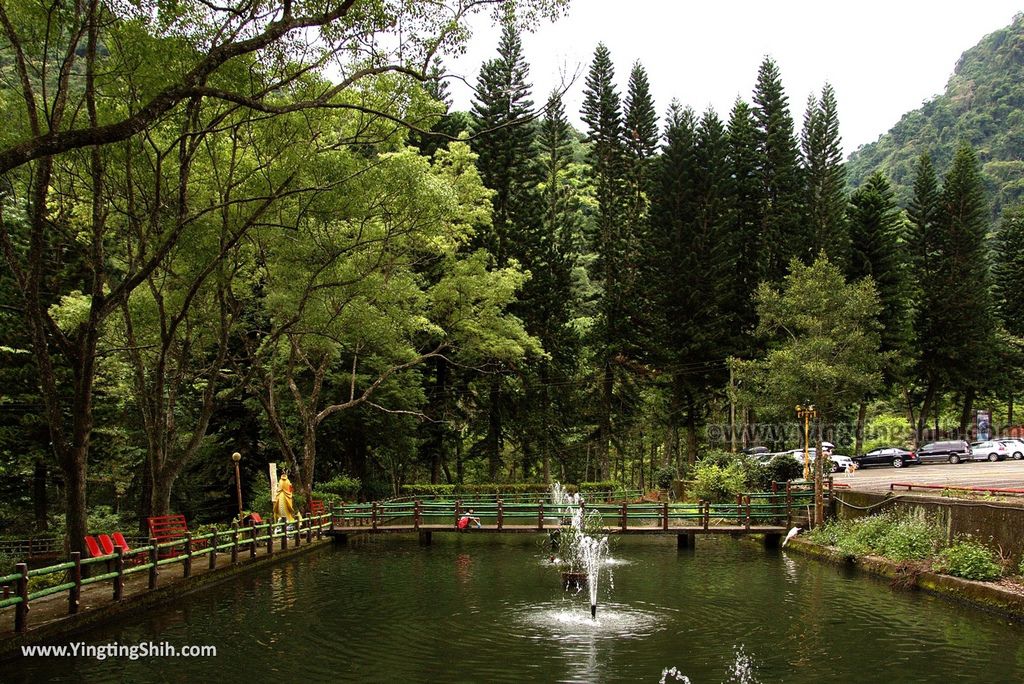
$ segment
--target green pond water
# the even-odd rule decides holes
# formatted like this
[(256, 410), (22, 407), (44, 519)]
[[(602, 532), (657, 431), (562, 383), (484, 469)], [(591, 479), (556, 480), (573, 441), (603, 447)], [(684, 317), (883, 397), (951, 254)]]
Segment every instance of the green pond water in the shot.
[(435, 534), (433, 546), (421, 548), (413, 537), (388, 537), (319, 550), (198, 593), (139, 617), (70, 638), (92, 644), (145, 642), (217, 646), (216, 658), (20, 658), (0, 664), (0, 681), (7, 682), (430, 682), (678, 682), (833, 682), (1024, 682), (1024, 625), (920, 593), (894, 593), (886, 583), (783, 551), (767, 551), (754, 541), (698, 538), (696, 551), (677, 550), (675, 537), (612, 538), (612, 559), (601, 576), (597, 620), (591, 620), (588, 593), (568, 594), (561, 591), (559, 573), (548, 564), (544, 537), (531, 535)]

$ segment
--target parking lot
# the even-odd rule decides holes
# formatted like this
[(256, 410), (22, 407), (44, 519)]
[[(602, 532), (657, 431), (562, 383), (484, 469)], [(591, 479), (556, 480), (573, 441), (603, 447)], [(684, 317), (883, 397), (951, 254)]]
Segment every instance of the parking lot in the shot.
[(838, 483), (849, 484), (851, 488), (868, 491), (888, 491), (890, 483), (897, 482), (921, 484), (1010, 488), (1024, 488), (1024, 461), (1007, 460), (998, 462), (968, 462), (955, 465), (949, 464), (930, 464), (906, 466), (898, 469), (891, 466), (878, 466), (858, 469), (851, 477), (842, 472), (834, 475), (834, 482)]

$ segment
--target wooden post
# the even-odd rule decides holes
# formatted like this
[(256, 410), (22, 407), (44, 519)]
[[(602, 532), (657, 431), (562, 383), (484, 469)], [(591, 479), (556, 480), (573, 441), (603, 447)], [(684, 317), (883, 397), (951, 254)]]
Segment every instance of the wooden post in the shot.
[(667, 501), (662, 503), (662, 530), (668, 530), (669, 526), (669, 507)]
[(627, 528), (627, 503), (623, 502), (620, 507), (620, 528), (622, 532), (626, 532)]
[(743, 522), (743, 515), (742, 511), (743, 503), (743, 494), (736, 494), (737, 520), (737, 524), (742, 526)]
[(312, 543), (312, 539), (314, 522), (321, 519), (319, 516), (315, 518), (311, 516), (308, 520), (306, 530), (306, 540), (307, 544)]
[(504, 514), (503, 507), (503, 502), (500, 498), (497, 501), (497, 528), (499, 531), (503, 529)]
[(455, 507), (455, 518), (454, 523), (457, 529), (459, 519), (462, 514), (462, 503), (461, 499), (456, 500)]
[(538, 530), (544, 530), (544, 502), (540, 500), (538, 510)]
[(710, 511), (711, 505), (710, 501), (705, 500), (701, 502), (704, 508), (703, 513), (703, 526), (704, 530), (708, 530), (709, 526)]
[(745, 498), (746, 518), (745, 526), (748, 531), (751, 526), (751, 498), (748, 494)]
[(787, 529), (792, 529), (792, 507), (791, 488), (791, 484), (789, 480), (786, 481), (786, 490), (785, 492)]
[(414, 529), (418, 530), (420, 526), (421, 503), (418, 499), (414, 501), (413, 517)]
[(377, 529), (378, 522), (377, 518), (378, 518), (377, 502), (372, 502), (371, 507), (371, 526), (374, 531)]
[(282, 526), (281, 543), (281, 550), (287, 550), (288, 546), (288, 524), (286, 519)]
[(150, 547), (149, 556), (149, 581), (148, 588), (151, 590), (157, 587), (158, 571), (158, 557), (157, 540), (154, 538), (149, 538), (148, 543)]
[(28, 568), (26, 563), (17, 563), (16, 570), (20, 575), (16, 582), (16, 592), (22, 600), (16, 605), (15, 612), (15, 631), (19, 633), (24, 633), (27, 629), (27, 619), (29, 608), (28, 573)]
[(192, 536), (190, 531), (186, 535), (186, 556), (183, 564), (184, 566), (184, 571), (183, 575), (186, 579), (191, 576), (192, 546)]
[[(833, 488), (833, 476), (830, 475), (828, 478), (828, 499), (829, 505), (831, 508), (834, 493)], [(823, 520), (819, 522), (825, 522)]]
[(296, 524), (295, 535), (295, 547), (299, 548), (301, 544), (301, 540), (302, 526), (305, 519), (300, 518)]
[[(82, 573), (81, 575), (81, 552), (72, 552), (70, 557), (75, 566), (71, 570), (71, 580), (75, 586), (71, 588), (69, 595), (68, 614), (71, 615), (77, 614), (79, 608), (80, 600)], [(8, 598), (5, 594), (4, 598)]]
[(234, 521), (232, 528), (232, 538), (231, 561), (232, 565), (237, 564), (238, 560), (238, 553), (239, 535), (238, 522)]
[(256, 539), (257, 535), (256, 524), (254, 520), (251, 518), (249, 519), (250, 537), (249, 547), (250, 551), (250, 559), (252, 560), (256, 558), (257, 550), (257, 543)]
[(208, 542), (210, 544), (208, 569), (212, 570), (216, 568), (217, 558), (218, 535), (215, 528)]
[(124, 581), (124, 567), (123, 548), (119, 544), (115, 549), (116, 554), (115, 565), (116, 576), (113, 581), (113, 601), (120, 601), (123, 595)]
[(275, 523), (270, 523), (267, 528), (268, 533), (267, 544), (267, 556), (272, 556), (274, 552), (274, 529)]

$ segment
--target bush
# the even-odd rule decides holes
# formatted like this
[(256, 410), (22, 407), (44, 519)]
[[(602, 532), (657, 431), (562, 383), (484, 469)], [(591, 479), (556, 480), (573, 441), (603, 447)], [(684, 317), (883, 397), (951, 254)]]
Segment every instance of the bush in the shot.
[(991, 550), (975, 541), (965, 539), (958, 541), (940, 552), (936, 569), (947, 574), (971, 580), (986, 581), (997, 579), (1001, 573), (1000, 566)]
[(1018, 573), (1024, 575), (1024, 558), (1023, 556), (1018, 566)]
[[(325, 482), (315, 485), (315, 489), (318, 493), (335, 495), (340, 499), (351, 500), (356, 498), (361, 488), (361, 481), (357, 478), (349, 477), (345, 475), (339, 475)], [(313, 498), (319, 498), (315, 494)]]
[(670, 466), (662, 466), (655, 471), (654, 476), (654, 482), (660, 490), (666, 490), (670, 488), (676, 478), (676, 469)]
[[(401, 487), (402, 496), (430, 496), (465, 497), (484, 494), (492, 495), (534, 493), (546, 493), (550, 491), (550, 485), (539, 483), (485, 483), (481, 484), (408, 484)], [(564, 490), (572, 493), (592, 483), (585, 483), (579, 488), (573, 485), (563, 485)], [(605, 485), (610, 489), (614, 487), (614, 483), (595, 483)]]
[(123, 522), (119, 514), (114, 513), (111, 506), (96, 506), (88, 510), (87, 519), (87, 528), (89, 534), (99, 534), (103, 533), (110, 534), (116, 531), (122, 530)]
[(693, 481), (692, 492), (697, 498), (713, 502), (724, 502), (735, 501), (736, 495), (743, 492), (746, 486), (745, 476), (741, 465), (735, 462), (723, 468), (715, 463), (704, 461), (700, 461), (693, 469)]
[(812, 541), (835, 547), (845, 554), (853, 556), (878, 555), (898, 561), (919, 560), (931, 557), (941, 543), (942, 533), (933, 523), (916, 518), (891, 514), (880, 514), (852, 520), (831, 521), (813, 530), (809, 536)]
[(768, 479), (765, 490), (769, 490), (772, 482), (783, 482), (791, 480), (801, 479), (803, 475), (803, 466), (789, 455), (781, 454), (774, 457), (765, 465), (766, 475)]

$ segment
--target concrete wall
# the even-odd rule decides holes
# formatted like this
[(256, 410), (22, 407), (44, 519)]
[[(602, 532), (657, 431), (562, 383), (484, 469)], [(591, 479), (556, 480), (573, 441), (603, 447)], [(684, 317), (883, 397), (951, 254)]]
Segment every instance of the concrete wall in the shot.
[(959, 500), (913, 494), (876, 494), (852, 491), (836, 491), (833, 513), (840, 519), (851, 519), (890, 510), (895, 510), (932, 521), (945, 531), (948, 540), (968, 535), (994, 549), (1000, 548), (1017, 562), (1024, 556), (1024, 502), (992, 502), (980, 500)]

